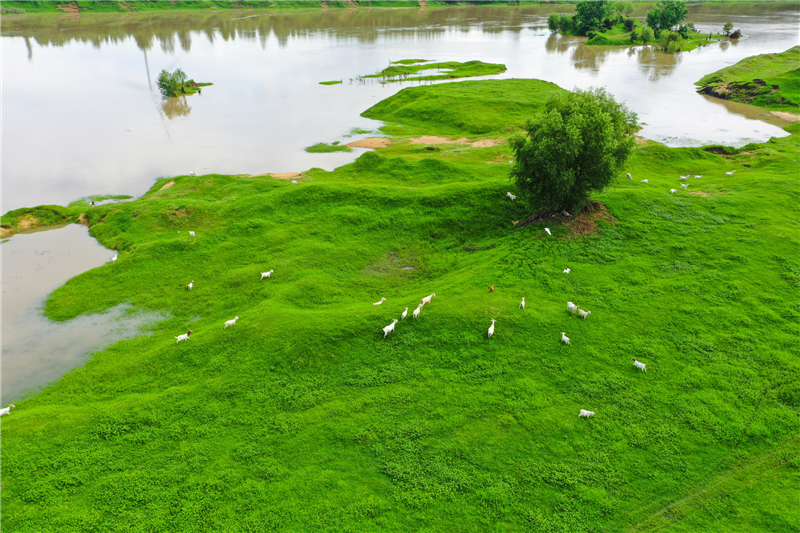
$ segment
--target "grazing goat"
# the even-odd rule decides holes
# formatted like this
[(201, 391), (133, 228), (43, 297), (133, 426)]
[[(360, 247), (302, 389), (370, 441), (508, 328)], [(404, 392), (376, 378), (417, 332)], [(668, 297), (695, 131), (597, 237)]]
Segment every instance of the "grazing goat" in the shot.
[(522, 300), (518, 307), (519, 308), (524, 310), (525, 308), (525, 297), (522, 297)]
[(510, 192), (508, 192), (507, 195), (512, 201), (516, 199), (516, 196), (514, 195)]
[(293, 180), (292, 179), (291, 184), (297, 184), (300, 182), (297, 180)]
[(0, 416), (4, 415), (9, 414), (11, 409), (17, 407), (13, 404), (10, 404), (5, 408), (0, 409)]
[(195, 237), (196, 235), (194, 231), (189, 231), (189, 235), (192, 237)]
[(380, 300), (380, 301), (373, 303), (373, 305), (381, 305), (385, 300), (386, 302), (386, 298), (382, 297)]
[(545, 232), (549, 235), (551, 236), (552, 235), (550, 230), (549, 228), (545, 228)]
[(578, 309), (578, 308), (575, 304), (571, 302), (567, 302), (567, 306), (569, 311), (571, 311), (573, 316)]
[(689, 176), (690, 175), (685, 175), (687, 176), (680, 176), (680, 180), (682, 181), (684, 180), (688, 180)]
[(585, 417), (587, 418), (595, 415), (595, 412), (582, 409), (580, 409), (579, 417)]
[(694, 175), (694, 179), (699, 179), (703, 177), (702, 175)]
[(384, 339), (390, 332), (394, 331), (395, 325), (398, 321), (397, 319), (393, 319), (393, 322), (389, 325), (383, 328), (384, 334)]
[(184, 340), (188, 340), (193, 332), (194, 331), (190, 330), (185, 334), (184, 334), (174, 337), (177, 339), (176, 344)]
[(260, 280), (262, 280), (265, 278), (271, 279), (271, 275), (274, 271), (274, 269), (273, 269), (267, 272), (263, 272), (262, 271)]
[(224, 323), (225, 325), (224, 329), (225, 329), (229, 326), (235, 325), (237, 321), (239, 318), (237, 315), (234, 319), (230, 320), (229, 320)]
[(671, 194), (675, 194), (673, 193), (677, 192), (677, 189), (670, 189), (669, 193), (670, 192)]
[(401, 320), (404, 320), (406, 318), (408, 310), (408, 308), (407, 306), (401, 315)]
[(423, 305), (421, 304), (419, 304), (418, 308), (415, 309), (412, 313), (414, 319), (416, 319), (419, 317), (421, 309), (422, 309)]
[(188, 285), (188, 290), (192, 290), (193, 286), (193, 279)]
[(632, 358), (632, 359), (634, 366), (635, 366), (640, 369), (644, 372), (646, 372), (646, 364), (640, 362), (635, 359), (637, 358)]
[(685, 189), (688, 188), (689, 184), (681, 184), (681, 187)]
[(732, 171), (728, 172), (725, 173), (726, 176), (732, 176), (735, 172), (735, 170)]
[(627, 176), (629, 180), (632, 180), (632, 177), (630, 173), (627, 173)]
[(648, 180), (646, 179), (642, 180), (639, 180), (643, 183), (648, 183)]
[(571, 271), (571, 269), (569, 268), (565, 268), (563, 272), (566, 274), (569, 274)]
[(492, 319), (492, 323), (488, 330), (488, 338), (491, 339), (493, 335), (495, 328), (495, 324), (496, 320), (494, 319)]
[(424, 297), (421, 301), (423, 305), (432, 303), (431, 302), (432, 298), (436, 296), (435, 293), (432, 293), (432, 294), (426, 297)]
[(585, 318), (592, 312), (588, 311), (585, 311), (579, 308), (578, 310), (578, 314), (585, 320)]
[(570, 340), (565, 334), (565, 332), (561, 332), (562, 335), (561, 340), (566, 344), (570, 345)]

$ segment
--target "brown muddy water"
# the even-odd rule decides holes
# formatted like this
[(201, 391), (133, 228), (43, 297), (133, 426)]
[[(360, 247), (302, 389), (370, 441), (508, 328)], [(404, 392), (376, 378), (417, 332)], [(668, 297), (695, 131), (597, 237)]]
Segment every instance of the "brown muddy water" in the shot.
[[(0, 38), (2, 65), (2, 211), (43, 204), (65, 204), (88, 195), (142, 195), (158, 177), (197, 173), (254, 174), (302, 171), (312, 167), (331, 169), (351, 161), (366, 149), (358, 148), (351, 153), (307, 154), (303, 148), (321, 142), (349, 142), (375, 135), (381, 123), (358, 116), (365, 109), (409, 85), (350, 82), (359, 76), (380, 71), (392, 60), (419, 58), (441, 61), (479, 60), (507, 65), (506, 73), (488, 78), (540, 78), (567, 88), (603, 86), (636, 112), (645, 125), (639, 135), (673, 146), (739, 145), (784, 135), (781, 121), (752, 106), (733, 104), (697, 94), (693, 83), (709, 73), (755, 54), (781, 52), (799, 43), (800, 2), (733, 3), (692, 5), (687, 19), (703, 31), (718, 31), (730, 20), (745, 36), (673, 56), (647, 48), (607, 48), (583, 46), (582, 39), (553, 36), (545, 27), (549, 13), (572, 11), (573, 6), (481, 6), (428, 9), (335, 9), (273, 12), (257, 11), (3, 16)], [(141, 333), (140, 325), (160, 319), (118, 308), (102, 315), (80, 317), (62, 325), (43, 318), (40, 308), (48, 294), (76, 274), (101, 266), (114, 254), (89, 237), (86, 227), (76, 226), (14, 237), (2, 245), (2, 403), (39, 388), (86, 360), (90, 353), (122, 338)], [(159, 71), (181, 68), (194, 80), (213, 82), (201, 95), (163, 100), (154, 85)], [(634, 15), (642, 20), (648, 7), (638, 4)], [(342, 80), (340, 85), (322, 86), (319, 81)]]
[(101, 267), (113, 257), (114, 252), (105, 248), (90, 236), (86, 226), (72, 224), (38, 229), (16, 235), (1, 245), (2, 262), (2, 361), (0, 379), (0, 403), (4, 404), (29, 394), (60, 377), (65, 372), (82, 364), (93, 352), (120, 340), (142, 334), (141, 326), (159, 320), (159, 315), (132, 312), (129, 308), (119, 306), (101, 314), (83, 316), (61, 323), (51, 321), (42, 315), (41, 308), (48, 294), (66, 282), (70, 278), (93, 268)]

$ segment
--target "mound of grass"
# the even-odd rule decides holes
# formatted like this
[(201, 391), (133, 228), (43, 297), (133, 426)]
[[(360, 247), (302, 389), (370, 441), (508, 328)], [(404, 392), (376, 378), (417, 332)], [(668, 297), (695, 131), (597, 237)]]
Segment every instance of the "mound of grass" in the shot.
[(335, 80), (331, 81), (319, 82), (319, 84), (324, 85), (333, 85), (342, 84), (342, 81), (340, 80)]
[[(370, 75), (361, 76), (361, 78), (378, 78), (385, 82), (402, 81), (423, 81), (452, 79), (492, 75), (505, 72), (505, 65), (485, 63), (478, 61), (458, 62), (418, 63), (426, 60), (400, 60), (392, 63), (399, 66), (390, 66), (378, 73)], [(438, 71), (416, 76), (415, 74), (434, 70)]]
[(521, 126), (526, 119), (538, 113), (552, 92), (564, 90), (554, 84), (538, 80), (513, 79), (509, 80), (494, 80), (472, 81), (405, 88), (393, 96), (378, 103), (364, 112), (362, 116), (392, 123), (402, 123), (402, 127), (382, 128), (391, 133), (457, 134), (462, 133), (477, 135), (510, 131)]
[(795, 110), (800, 104), (800, 46), (796, 46), (782, 53), (758, 55), (746, 58), (735, 64), (705, 76), (694, 84), (700, 86), (698, 92), (721, 98), (755, 105), (774, 110)]
[(0, 226), (3, 238), (9, 237), (15, 233), (37, 227), (53, 225), (77, 221), (79, 213), (66, 207), (55, 205), (44, 205), (31, 208), (22, 208), (10, 211), (0, 217)]
[[(264, 176), (187, 176), (160, 179), (141, 199), (86, 210), (92, 235), (119, 252), (119, 261), (84, 273), (54, 292), (45, 304), (46, 315), (60, 321), (126, 303), (170, 317), (152, 327), (152, 335), (117, 343), (17, 408), (2, 420), (2, 526), (10, 531), (492, 531), (500, 525), (508, 531), (791, 531), (800, 520), (798, 470), (798, 355), (799, 224), (790, 214), (797, 205), (798, 123), (790, 136), (753, 146), (749, 154), (716, 154), (697, 148), (672, 149), (654, 143), (636, 150), (627, 169), (635, 176), (598, 196), (617, 223), (595, 220), (597, 227), (558, 224), (548, 238), (541, 224), (512, 225), (530, 213), (509, 198), (508, 165), (494, 164), (505, 147), (424, 150), (401, 142), (379, 153), (366, 152), (353, 163), (329, 172), (311, 169), (308, 182), (294, 185)], [(426, 86), (419, 99), (480, 93), (502, 123), (519, 112), (520, 79)], [(384, 340), (382, 328), (433, 291), (437, 295), (417, 320), (405, 320)], [(705, 175), (686, 191), (668, 194), (686, 172)], [(567, 300), (593, 312), (585, 321), (570, 315)], [(193, 329), (191, 340), (176, 345), (174, 336)], [(587, 421), (576, 416), (582, 407), (598, 413)], [(631, 356), (648, 364), (646, 374), (632, 366)], [(492, 318), (498, 321), (491, 342), (485, 336)], [(561, 330), (573, 339), (570, 348), (559, 343)], [(260, 271), (275, 269), (271, 279), (260, 281)], [(235, 315), (241, 318), (231, 329), (222, 325)], [(440, 124), (426, 116), (417, 125)], [(543, 94), (556, 87), (539, 81)], [(516, 307), (524, 295), (529, 309)]]
[(353, 150), (345, 145), (340, 145), (339, 141), (331, 144), (319, 143), (305, 148), (305, 151), (309, 153), (320, 153), (343, 152), (350, 152)]

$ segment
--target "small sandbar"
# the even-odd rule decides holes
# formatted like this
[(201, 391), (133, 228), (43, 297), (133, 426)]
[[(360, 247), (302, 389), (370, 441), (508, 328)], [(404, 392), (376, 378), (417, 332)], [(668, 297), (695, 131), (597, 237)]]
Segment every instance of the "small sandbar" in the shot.
[(291, 179), (298, 178), (302, 175), (301, 174), (296, 172), (289, 172), (287, 173), (277, 173), (269, 174), (269, 177), (270, 176), (277, 179), (283, 179), (287, 180)]
[(352, 142), (347, 144), (346, 147), (359, 148), (367, 148), (371, 149), (384, 148), (390, 145), (390, 140), (387, 138), (377, 137), (373, 137)]
[(793, 122), (800, 121), (800, 115), (798, 115), (786, 112), (776, 111), (771, 111), (772, 115), (789, 122)]

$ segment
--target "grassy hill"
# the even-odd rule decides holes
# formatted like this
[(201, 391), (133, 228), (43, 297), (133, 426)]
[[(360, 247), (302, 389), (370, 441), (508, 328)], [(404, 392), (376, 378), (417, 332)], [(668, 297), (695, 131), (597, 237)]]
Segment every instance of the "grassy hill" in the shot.
[[(529, 212), (508, 198), (508, 145), (474, 148), (465, 143), (430, 148), (399, 139), (332, 172), (312, 169), (296, 184), (270, 178), (214, 175), (160, 179), (141, 199), (89, 209), (76, 203), (59, 216), (85, 215), (96, 238), (119, 251), (119, 260), (76, 277), (50, 295), (44, 311), (58, 321), (125, 303), (169, 315), (146, 336), (117, 343), (2, 418), (2, 522), (6, 532), (244, 531), (476, 531), (796, 531), (800, 518), (800, 363), (798, 359), (798, 256), (797, 187), (798, 125), (791, 136), (748, 147), (746, 154), (720, 155), (697, 148), (671, 149), (655, 144), (638, 148), (627, 168), (633, 175), (598, 197), (610, 214), (585, 226), (557, 225), (548, 239), (541, 225), (515, 226)], [(520, 123), (556, 86), (533, 80), (493, 80), (409, 88), (366, 111), (424, 132), (475, 135)], [(381, 329), (434, 291), (418, 320), (406, 319), (385, 340)], [(685, 191), (669, 194), (685, 173), (704, 175)], [(585, 321), (570, 315), (567, 300), (593, 312)], [(27, 214), (20, 210), (3, 218), (10, 226)], [(633, 367), (631, 356), (648, 364), (646, 374)], [(178, 345), (173, 338), (189, 329), (195, 334)], [(498, 320), (492, 341), (485, 338), (491, 319)], [(578, 419), (579, 408), (594, 410), (592, 419)], [(570, 347), (559, 342), (562, 330), (573, 339)], [(272, 279), (260, 281), (260, 272), (272, 269)]]
[(701, 87), (697, 91), (721, 98), (760, 106), (768, 109), (790, 111), (796, 112), (800, 107), (800, 46), (796, 46), (784, 52), (758, 55), (746, 58), (735, 64), (705, 76), (694, 84)]

